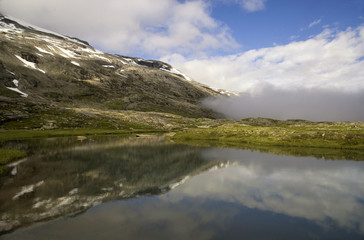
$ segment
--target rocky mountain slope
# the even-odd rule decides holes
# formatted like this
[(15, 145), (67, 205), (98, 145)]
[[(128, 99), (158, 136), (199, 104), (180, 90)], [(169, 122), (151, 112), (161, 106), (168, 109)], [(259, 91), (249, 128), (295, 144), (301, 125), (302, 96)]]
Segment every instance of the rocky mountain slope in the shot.
[(86, 108), (99, 109), (103, 111), (123, 111), (127, 110), (171, 113), (189, 117), (212, 117), (217, 116), (212, 111), (201, 107), (200, 102), (203, 98), (220, 95), (220, 93), (194, 81), (167, 63), (157, 61), (104, 53), (95, 49), (86, 42), (78, 39), (65, 36), (26, 24), (14, 19), (0, 15), (0, 119), (1, 123), (29, 118), (34, 112), (39, 113), (61, 111), (66, 108)]

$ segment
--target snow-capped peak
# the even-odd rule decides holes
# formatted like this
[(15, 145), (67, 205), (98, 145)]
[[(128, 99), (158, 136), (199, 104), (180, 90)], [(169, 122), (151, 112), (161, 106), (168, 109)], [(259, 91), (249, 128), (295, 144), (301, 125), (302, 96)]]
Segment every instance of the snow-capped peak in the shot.
[(24, 28), (25, 28), (36, 31), (53, 35), (54, 36), (62, 38), (65, 40), (66, 40), (77, 43), (82, 45), (89, 46), (89, 44), (83, 41), (79, 40), (75, 38), (69, 37), (65, 35), (60, 34), (46, 29), (33, 25), (25, 21), (15, 18), (15, 17), (3, 15), (0, 12), (0, 20), (2, 20), (6, 19), (11, 21), (13, 25), (17, 23), (19, 25)]

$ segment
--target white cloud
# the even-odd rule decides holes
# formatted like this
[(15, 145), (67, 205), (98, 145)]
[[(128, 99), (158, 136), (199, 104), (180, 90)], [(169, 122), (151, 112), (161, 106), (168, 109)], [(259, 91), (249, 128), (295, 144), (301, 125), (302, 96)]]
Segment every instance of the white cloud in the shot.
[(293, 42), (286, 45), (247, 51), (242, 53), (231, 55), (189, 60), (178, 54), (167, 56), (162, 59), (173, 64), (197, 81), (201, 82), (214, 87), (221, 88), (233, 91), (255, 93), (263, 86), (270, 85), (279, 89), (289, 90), (300, 89), (320, 89), (337, 90), (347, 92), (352, 92), (364, 90), (364, 26), (353, 29), (349, 28), (345, 31), (337, 32), (327, 29), (318, 35), (305, 41)]
[(202, 59), (188, 60), (179, 55), (172, 55), (162, 59), (171, 63), (193, 79), (213, 87), (244, 93), (239, 98), (217, 99), (206, 101), (207, 106), (232, 118), (255, 117), (266, 117), (278, 119), (298, 118), (316, 121), (364, 121), (364, 25), (355, 29), (349, 28), (345, 31), (337, 32), (327, 29), (318, 35), (305, 41), (295, 42), (285, 45), (248, 51), (240, 54)]
[(1, 0), (0, 7), (4, 13), (24, 20), (36, 25), (58, 32), (73, 36), (89, 41), (95, 46), (104, 50), (126, 54), (133, 53), (155, 55), (168, 54), (172, 52), (190, 56), (217, 49), (231, 49), (239, 46), (232, 37), (227, 27), (214, 20), (209, 14), (209, 6), (204, 0), (187, 1), (182, 3), (176, 0), (160, 0), (156, 1), (144, 0), (125, 0), (121, 1), (109, 0), (51, 0)]
[(314, 21), (309, 24), (309, 28), (310, 28), (320, 23), (321, 23), (321, 19), (322, 21), (321, 17), (320, 19), (318, 19)]
[(261, 10), (265, 9), (265, 4), (266, 0), (238, 0), (243, 8), (248, 11), (252, 12)]
[(223, 114), (228, 118), (239, 119), (251, 117), (262, 117), (285, 120), (288, 119), (302, 119), (314, 121), (364, 121), (364, 90), (356, 93), (343, 93), (339, 91), (335, 91), (311, 89), (301, 89), (286, 91), (267, 86), (258, 93), (253, 94), (244, 94), (239, 97), (204, 99), (204, 105), (215, 110)]
[[(182, 201), (188, 196), (195, 198), (211, 199), (241, 204), (252, 209), (258, 209), (295, 217), (302, 217), (329, 227), (334, 222), (340, 227), (364, 233), (364, 224), (362, 220), (364, 210), (360, 201), (364, 192), (364, 187), (357, 184), (364, 179), (362, 175), (363, 168), (354, 165), (348, 161), (339, 162), (319, 160), (312, 158), (273, 157), (268, 155), (247, 150), (221, 149), (212, 149), (203, 154), (217, 159), (231, 162), (232, 166), (222, 169), (206, 172), (192, 178), (178, 189), (171, 193), (166, 200)], [(339, 202), (347, 204), (336, 204)]]

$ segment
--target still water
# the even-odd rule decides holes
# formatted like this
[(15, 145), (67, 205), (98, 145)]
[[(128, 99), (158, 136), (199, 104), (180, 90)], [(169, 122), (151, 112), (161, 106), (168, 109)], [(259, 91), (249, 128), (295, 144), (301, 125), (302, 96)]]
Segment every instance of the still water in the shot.
[(0, 239), (192, 239), (364, 239), (364, 161), (319, 159), (312, 157), (278, 155), (243, 149), (196, 147), (174, 144), (157, 136), (140, 138), (132, 137), (90, 137), (86, 139), (68, 138), (37, 139), (6, 143), (5, 147), (24, 149), (29, 153), (29, 157), (17, 165), (9, 168), (9, 175), (1, 179), (0, 186)]

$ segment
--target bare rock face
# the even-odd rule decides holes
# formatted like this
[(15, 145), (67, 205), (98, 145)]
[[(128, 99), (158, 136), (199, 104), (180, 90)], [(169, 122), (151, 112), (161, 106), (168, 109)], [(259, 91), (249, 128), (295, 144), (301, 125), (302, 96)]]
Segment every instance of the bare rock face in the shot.
[[(221, 94), (208, 87), (194, 81), (170, 65), (164, 62), (104, 53), (93, 48), (87, 42), (34, 27), (23, 25), (14, 20), (0, 15), (0, 106), (6, 104), (9, 110), (14, 110), (20, 102), (32, 103), (36, 105), (49, 104), (56, 108), (75, 107), (90, 107), (98, 109), (116, 111), (128, 110), (171, 113), (189, 117), (217, 117), (215, 113), (201, 106), (201, 100), (207, 97), (216, 96)], [(11, 103), (15, 103), (10, 107)]]
[(21, 58), (22, 58), (30, 62), (37, 64), (39, 63), (38, 58), (37, 56), (31, 53), (23, 52), (21, 54)]
[(148, 60), (138, 59), (136, 62), (138, 65), (145, 66), (152, 68), (161, 69), (169, 70), (172, 69), (172, 66), (163, 62), (154, 60)]

